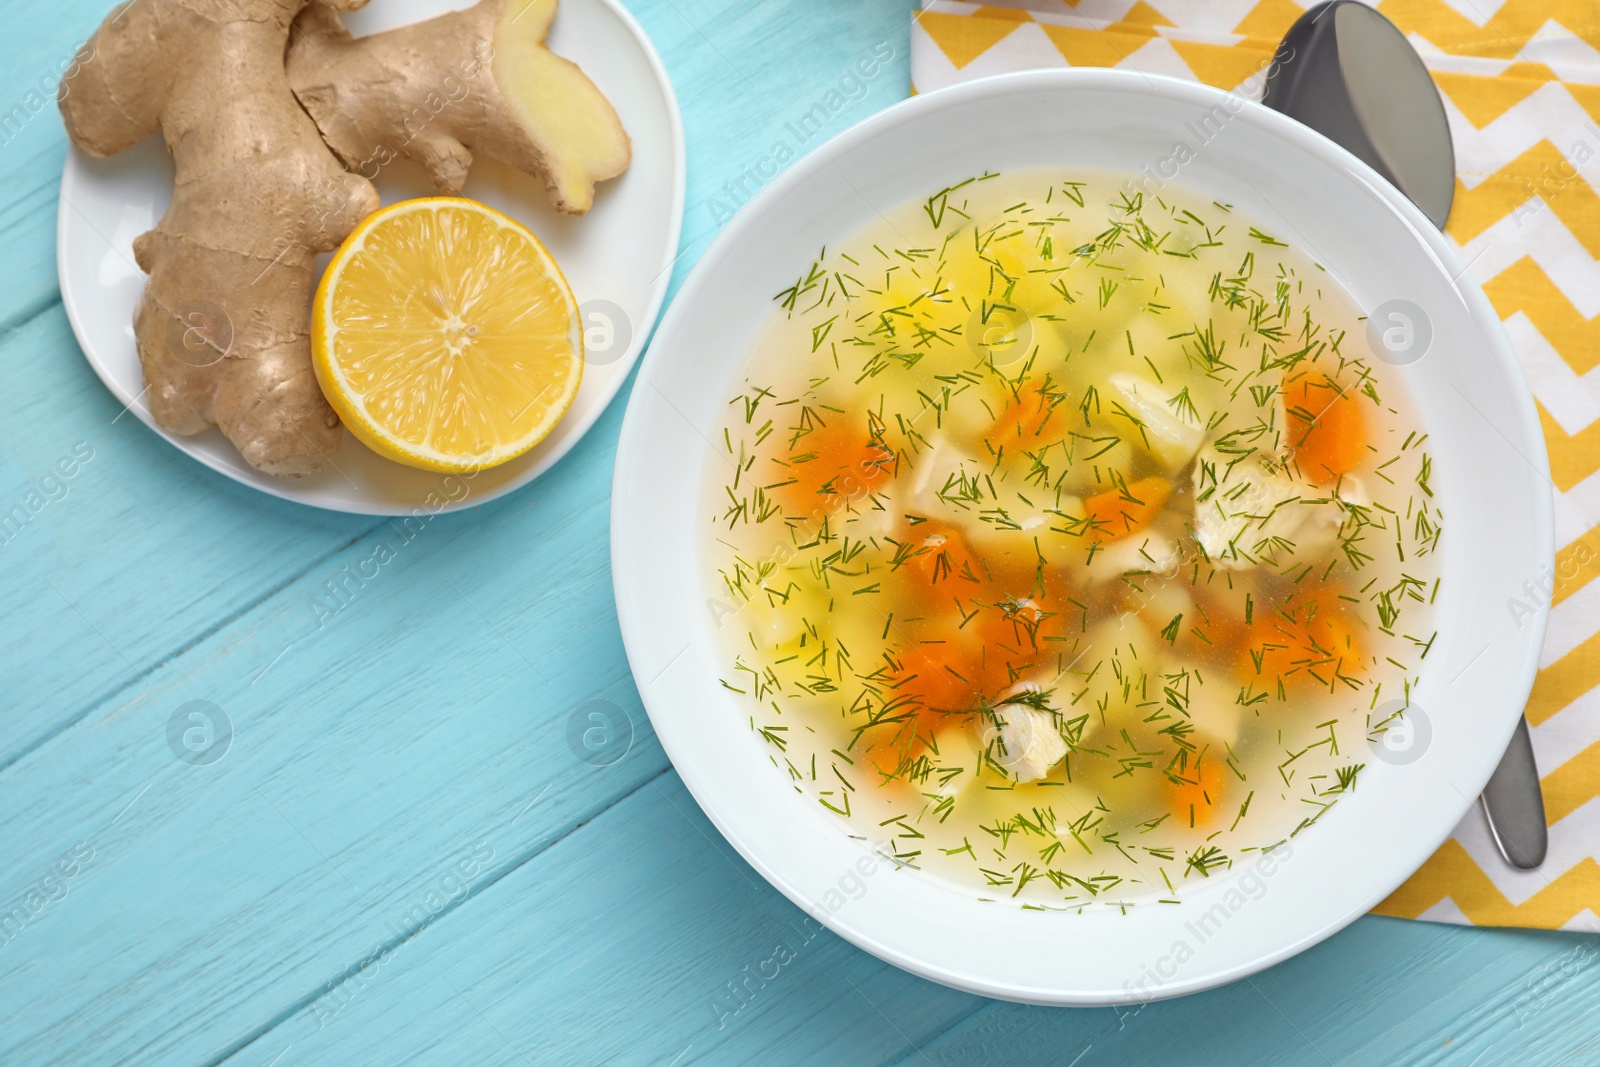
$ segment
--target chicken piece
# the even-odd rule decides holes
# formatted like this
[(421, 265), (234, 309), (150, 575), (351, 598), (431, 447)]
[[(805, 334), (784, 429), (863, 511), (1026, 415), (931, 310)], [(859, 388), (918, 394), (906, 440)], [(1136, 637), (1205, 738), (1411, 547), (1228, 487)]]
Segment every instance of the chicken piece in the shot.
[(1056, 714), (1010, 703), (994, 710), (998, 728), (998, 743), (994, 747), (994, 760), (1019, 782), (1028, 782), (1041, 779), (1067, 755), (1068, 747), (1055, 725)]
[(1180, 547), (1171, 537), (1157, 530), (1104, 544), (1096, 550), (1082, 569), (1086, 583), (1092, 585), (1128, 574), (1147, 573), (1171, 576), (1181, 563)]
[(902, 501), (906, 510), (917, 514), (959, 523), (974, 521), (979, 511), (986, 506), (986, 497), (979, 480), (983, 469), (977, 461), (942, 435), (934, 435), (930, 441), (930, 448), (910, 459), (909, 490)]
[(1007, 690), (993, 710), (994, 725), (985, 735), (985, 744), (993, 759), (1019, 783), (1040, 780), (1067, 755), (1068, 746), (1058, 727), (1058, 713), (1014, 701), (1044, 691), (1045, 686), (1036, 680), (1021, 682)]
[(1298, 482), (1274, 461), (1254, 455), (1239, 459), (1208, 448), (1200, 450), (1193, 474), (1195, 505), (1193, 535), (1212, 566), (1234, 570), (1319, 556), (1333, 548), (1348, 516), (1347, 502), (1362, 507), (1367, 495), (1356, 479), (1346, 477), (1337, 497)]
[(969, 543), (987, 558), (997, 559), (1011, 558), (1033, 560), (1039, 551), (1053, 563), (1064, 564), (1081, 556), (1086, 548), (1085, 539), (1081, 532), (1087, 513), (1080, 498), (1062, 493), (1058, 501), (1040, 500), (1025, 504), (1022, 497), (1014, 495), (997, 503), (992, 501), (970, 516), (963, 533)]

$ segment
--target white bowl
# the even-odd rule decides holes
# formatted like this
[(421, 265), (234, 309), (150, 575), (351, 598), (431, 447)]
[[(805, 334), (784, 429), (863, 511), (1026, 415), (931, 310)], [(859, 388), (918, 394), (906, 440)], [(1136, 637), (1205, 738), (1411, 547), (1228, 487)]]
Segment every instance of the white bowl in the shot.
[[(635, 384), (621, 435), (613, 497), (612, 562), (620, 623), (633, 673), (662, 745), (707, 815), (752, 866), (807, 913), (869, 952), (917, 974), (964, 990), (1029, 1003), (1092, 1005), (1139, 1001), (1202, 990), (1252, 973), (1328, 937), (1388, 895), (1442, 843), (1482, 789), (1509, 738), (1533, 682), (1546, 616), (1515, 618), (1506, 604), (1554, 564), (1548, 462), (1531, 396), (1497, 316), (1454, 252), (1423, 215), (1372, 170), (1318, 134), (1266, 108), (1194, 83), (1113, 70), (1063, 70), (999, 76), (918, 97), (873, 116), (808, 155), (758, 194), (705, 253), (664, 318)], [(1435, 331), (1429, 354), (1402, 370), (1435, 453), (1434, 488), (1445, 522), (1435, 640), (1413, 700), (1432, 726), (1407, 765), (1354, 753), (1368, 765), (1355, 790), (1271, 863), (1183, 887), (1178, 905), (1045, 913), (978, 901), (976, 893), (926, 872), (891, 867), (785, 780), (720, 676), (723, 648), (708, 599), (704, 488), (711, 438), (773, 301), (824, 245), (846, 238), (887, 210), (985, 170), (1090, 167), (1130, 172), (1168, 159), (1208, 113), (1214, 130), (1176, 179), (1187, 190), (1228, 203), (1317, 258), (1367, 310), (1396, 297), (1422, 307)]]

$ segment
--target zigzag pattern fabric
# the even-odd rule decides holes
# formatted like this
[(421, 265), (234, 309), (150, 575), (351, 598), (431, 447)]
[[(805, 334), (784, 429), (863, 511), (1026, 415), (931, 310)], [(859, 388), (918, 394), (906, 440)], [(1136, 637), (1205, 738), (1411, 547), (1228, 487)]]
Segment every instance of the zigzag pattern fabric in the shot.
[[(1459, 180), (1447, 232), (1504, 321), (1534, 392), (1549, 449), (1556, 500), (1557, 561), (1554, 572), (1527, 584), (1525, 606), (1553, 604), (1539, 675), (1526, 713), (1543, 779), (1550, 830), (1549, 858), (1538, 872), (1515, 872), (1500, 859), (1475, 808), (1415, 875), (1375, 910), (1379, 914), (1457, 923), (1600, 931), (1600, 582), (1600, 293), (1600, 0), (1385, 0), (1375, 6), (1401, 28), (1422, 55), (1443, 96), (1455, 145)], [(924, 0), (912, 27), (912, 91), (922, 92), (987, 75), (1021, 69), (1076, 66), (1119, 67), (1188, 78), (1259, 99), (1273, 51), (1304, 7), (1288, 0), (1010, 0), (986, 5), (949, 0)]]

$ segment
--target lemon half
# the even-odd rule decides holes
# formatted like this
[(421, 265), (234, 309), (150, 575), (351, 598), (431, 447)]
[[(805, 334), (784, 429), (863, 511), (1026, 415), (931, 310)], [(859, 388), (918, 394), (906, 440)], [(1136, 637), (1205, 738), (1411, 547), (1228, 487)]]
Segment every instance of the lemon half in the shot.
[(550, 433), (570, 406), (581, 382), (583, 355), (581, 320), (574, 297), (557, 264), (537, 237), (517, 221), (478, 202), (462, 198), (440, 197), (403, 201), (382, 209), (362, 221), (335, 253), (317, 289), (311, 323), (314, 370), (326, 398), (351, 432), (377, 453), (403, 464), (439, 471), (479, 471), (527, 452)]

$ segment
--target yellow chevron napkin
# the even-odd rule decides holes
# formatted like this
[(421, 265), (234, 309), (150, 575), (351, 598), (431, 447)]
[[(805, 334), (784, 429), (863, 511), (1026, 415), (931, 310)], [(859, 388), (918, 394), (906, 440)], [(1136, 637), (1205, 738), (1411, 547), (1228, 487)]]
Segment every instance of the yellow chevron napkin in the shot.
[[(1414, 876), (1375, 910), (1380, 914), (1469, 924), (1600, 930), (1600, 580), (1600, 418), (1600, 109), (1600, 0), (1384, 0), (1376, 6), (1403, 30), (1422, 55), (1443, 95), (1455, 146), (1459, 179), (1447, 232), (1504, 321), (1535, 394), (1549, 449), (1556, 494), (1557, 563), (1554, 572), (1528, 584), (1523, 608), (1554, 602), (1540, 672), (1527, 710), (1550, 823), (1550, 855), (1538, 872), (1515, 872), (1500, 859), (1476, 808)], [(949, 0), (925, 0), (912, 25), (912, 86), (917, 93), (1007, 70), (1105, 65), (1191, 78), (1259, 100), (1270, 55), (1304, 6), (1283, 0), (1008, 0), (986, 5)]]

